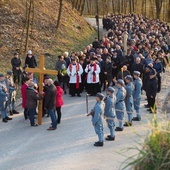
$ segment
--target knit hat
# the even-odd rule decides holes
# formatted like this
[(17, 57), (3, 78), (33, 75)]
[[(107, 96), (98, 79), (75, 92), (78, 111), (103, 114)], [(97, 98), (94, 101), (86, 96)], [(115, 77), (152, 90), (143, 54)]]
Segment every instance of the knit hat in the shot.
[(27, 54), (32, 54), (32, 51), (30, 50), (29, 49)]
[(103, 100), (104, 96), (102, 93), (97, 93), (96, 96), (97, 97), (101, 100)]
[(108, 87), (107, 90), (109, 92), (114, 93), (115, 89), (112, 87)]

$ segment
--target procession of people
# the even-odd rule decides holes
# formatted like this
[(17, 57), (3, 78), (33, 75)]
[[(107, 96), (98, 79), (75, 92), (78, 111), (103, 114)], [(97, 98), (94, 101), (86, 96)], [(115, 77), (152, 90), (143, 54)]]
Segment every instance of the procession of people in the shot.
[[(155, 99), (157, 94), (161, 91), (161, 80), (162, 74), (166, 71), (166, 67), (169, 62), (168, 57), (170, 50), (170, 27), (166, 23), (156, 20), (149, 19), (140, 15), (131, 14), (127, 15), (109, 15), (103, 18), (103, 28), (109, 32), (99, 40), (97, 38), (82, 51), (69, 53), (65, 52), (57, 58), (55, 69), (59, 72), (54, 82), (49, 75), (44, 75), (44, 89), (41, 93), (38, 88), (38, 83), (33, 73), (24, 71), (26, 67), (34, 68), (37, 67), (36, 57), (33, 55), (31, 50), (28, 51), (23, 68), (18, 53), (14, 53), (14, 57), (11, 61), (12, 70), (8, 70), (6, 78), (3, 74), (0, 74), (0, 109), (2, 117), (2, 121), (6, 123), (13, 118), (8, 116), (7, 110), (9, 115), (20, 114), (15, 109), (15, 102), (16, 90), (22, 82), (21, 92), (22, 96), (22, 106), (24, 110), (24, 118), (26, 122), (30, 122), (30, 126), (37, 126), (35, 119), (37, 105), (39, 100), (43, 100), (43, 116), (51, 117), (51, 126), (46, 130), (57, 130), (57, 125), (61, 123), (61, 108), (64, 103), (62, 97), (64, 94), (74, 98), (81, 97), (81, 93), (85, 92), (90, 96), (95, 96), (96, 103), (90, 114), (92, 117), (92, 124), (98, 137), (98, 141), (94, 143), (94, 146), (104, 146), (104, 140), (103, 123), (102, 114), (105, 118), (111, 134), (106, 137), (106, 141), (115, 141), (115, 131), (123, 131), (125, 127), (129, 127), (133, 125), (133, 121), (142, 121), (141, 106), (141, 96), (145, 94), (148, 102), (145, 106), (148, 112), (152, 114), (157, 112)], [(125, 114), (127, 114), (128, 120), (124, 123)], [(125, 45), (125, 33), (127, 36), (127, 42)], [(106, 91), (106, 97), (102, 92)], [(118, 120), (116, 125), (115, 117)]]

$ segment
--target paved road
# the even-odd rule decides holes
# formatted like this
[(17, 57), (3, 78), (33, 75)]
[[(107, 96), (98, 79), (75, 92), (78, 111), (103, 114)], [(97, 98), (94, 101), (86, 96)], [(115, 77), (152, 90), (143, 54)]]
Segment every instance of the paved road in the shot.
[[(136, 145), (136, 141), (140, 141), (140, 137), (137, 136), (135, 132), (141, 135), (145, 135), (148, 128), (147, 126), (147, 120), (152, 117), (146, 113), (141, 123), (134, 123), (134, 127), (127, 128), (122, 132), (116, 132), (116, 140), (113, 142), (105, 142), (104, 147), (102, 148), (97, 148), (92, 145), (97, 139), (92, 126), (91, 123), (90, 117), (86, 117), (85, 98), (85, 93), (83, 93), (81, 98), (76, 97), (74, 98), (69, 97), (68, 95), (64, 96), (65, 105), (62, 110), (63, 115), (61, 125), (59, 125), (56, 131), (46, 131), (50, 124), (50, 118), (43, 118), (43, 125), (36, 127), (31, 127), (26, 123), (24, 121), (22, 112), (20, 115), (14, 116), (12, 121), (6, 124), (0, 122), (0, 141), (1, 145), (0, 150), (1, 157), (0, 162), (0, 169), (5, 170), (12, 170), (10, 169), (19, 170), (44, 170), (48, 169), (51, 170), (55, 169), (64, 170), (77, 170), (81, 169), (88, 170), (99, 170), (106, 169), (110, 170), (117, 169), (125, 158), (119, 154), (122, 149)], [(89, 100), (89, 105), (91, 109), (95, 102), (92, 96)], [(104, 129), (105, 137), (109, 132), (106, 126)], [(132, 151), (126, 153), (126, 155), (132, 154)]]
[[(147, 114), (143, 106), (145, 102), (145, 95), (142, 96), (142, 116), (143, 118), (141, 122), (134, 122), (132, 127), (127, 128), (122, 132), (116, 132), (116, 140), (110, 142), (106, 141), (103, 148), (97, 148), (92, 145), (97, 139), (92, 126), (91, 123), (90, 117), (86, 117), (85, 98), (85, 91), (80, 99), (79, 97), (72, 98), (67, 95), (64, 96), (65, 105), (62, 109), (63, 116), (61, 124), (58, 127), (56, 131), (46, 131), (50, 124), (50, 118), (43, 118), (43, 125), (36, 127), (31, 127), (26, 123), (24, 122), (23, 113), (13, 116), (13, 120), (5, 124), (0, 121), (0, 144), (1, 142), (0, 153), (1, 157), (0, 162), (0, 170), (7, 170), (56, 170), (54, 169), (65, 170), (118, 170), (123, 161), (127, 158), (122, 155), (122, 149), (126, 149), (129, 147), (139, 146), (136, 142), (142, 143), (144, 137), (150, 128), (147, 121), (152, 119), (152, 115)], [(159, 97), (161, 101), (165, 98), (167, 91), (166, 83), (170, 80), (170, 76), (168, 79), (164, 79), (164, 85), (162, 93)], [(92, 108), (95, 102), (94, 97), (89, 97), (89, 108)], [(127, 156), (136, 154), (136, 150), (123, 152)], [(105, 123), (104, 132), (106, 137), (109, 132)]]
[[(85, 18), (87, 22), (91, 25), (97, 30), (96, 19), (94, 18)], [(105, 30), (103, 30), (102, 21), (102, 19), (99, 19), (99, 26), (100, 34), (102, 35), (106, 35), (107, 33), (107, 31)]]

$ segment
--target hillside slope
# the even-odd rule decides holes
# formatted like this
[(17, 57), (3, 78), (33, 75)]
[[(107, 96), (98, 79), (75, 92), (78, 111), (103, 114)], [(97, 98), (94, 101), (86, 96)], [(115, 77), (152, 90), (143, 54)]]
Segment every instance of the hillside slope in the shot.
[[(38, 56), (41, 54), (47, 53), (54, 57), (64, 51), (82, 50), (83, 47), (92, 41), (96, 33), (94, 29), (74, 10), (72, 10), (70, 4), (64, 1), (63, 6), (60, 27), (56, 37), (56, 29), (59, 4), (58, 0), (35, 0), (34, 3), (34, 18), (33, 23), (31, 26), (30, 33), (29, 48)], [(25, 54), (22, 52), (24, 51), (26, 32), (25, 28), (23, 32), (23, 29), (25, 25), (26, 17), (26, 5), (25, 1), (21, 0), (11, 0), (13, 1), (5, 0), (0, 0), (0, 25), (1, 23), (0, 32), (0, 59), (2, 67), (1, 66), (0, 71), (4, 72), (11, 65), (7, 64), (7, 59), (10, 64), (10, 60), (13, 56), (13, 52), (18, 48), (21, 52), (21, 56), (24, 60)]]

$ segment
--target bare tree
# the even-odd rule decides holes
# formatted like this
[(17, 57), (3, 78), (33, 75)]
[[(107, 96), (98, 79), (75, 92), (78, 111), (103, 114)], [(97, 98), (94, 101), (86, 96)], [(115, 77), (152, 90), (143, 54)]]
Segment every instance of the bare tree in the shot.
[(159, 20), (160, 18), (161, 11), (163, 0), (155, 0), (156, 10), (156, 16)]
[(85, 5), (85, 1), (87, 0), (83, 0), (80, 11), (80, 15), (82, 15), (84, 10)]
[(57, 23), (56, 27), (56, 31), (57, 33), (60, 23), (61, 15), (62, 11), (62, 7), (63, 3), (62, 5), (62, 0), (60, 0), (59, 3), (59, 9)]
[(33, 2), (33, 0), (30, 0), (29, 4), (28, 15), (27, 19), (26, 23), (27, 21), (26, 35), (26, 39), (25, 48), (24, 52), (26, 52), (28, 48), (29, 36), (30, 25), (31, 13)]
[(114, 0), (112, 0), (112, 8), (114, 15), (115, 13), (115, 5)]

